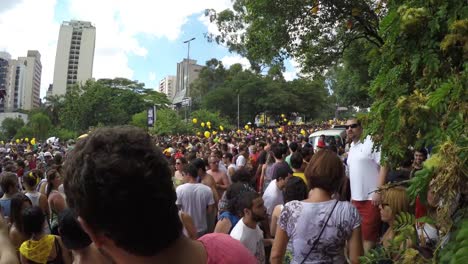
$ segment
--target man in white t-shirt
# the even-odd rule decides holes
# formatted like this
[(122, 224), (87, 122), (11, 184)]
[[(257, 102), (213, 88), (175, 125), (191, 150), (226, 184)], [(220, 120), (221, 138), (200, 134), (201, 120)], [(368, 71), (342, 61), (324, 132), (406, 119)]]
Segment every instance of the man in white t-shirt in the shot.
[(271, 220), (271, 216), (275, 207), (280, 204), (284, 204), (283, 190), (285, 186), (288, 179), (292, 176), (293, 172), (287, 163), (283, 162), (277, 164), (277, 168), (272, 177), (273, 179), (267, 187), (263, 195), (263, 199), (265, 204), (266, 210), (268, 217), (270, 223)]
[(197, 178), (197, 168), (193, 164), (189, 164), (184, 167), (184, 183), (176, 188), (177, 199), (176, 202), (177, 206), (184, 212), (189, 214), (192, 218), (197, 231), (198, 237), (200, 237), (208, 232), (207, 217), (206, 219), (207, 213), (211, 213), (214, 209), (214, 199), (212, 190), (207, 186), (201, 183), (197, 183), (196, 176)]
[(243, 193), (239, 201), (239, 205), (243, 213), (243, 217), (239, 220), (230, 233), (230, 236), (238, 240), (257, 258), (257, 262), (262, 264), (266, 263), (265, 256), (265, 246), (268, 246), (272, 244), (272, 239), (264, 239), (263, 232), (257, 224), (265, 219), (266, 213), (263, 200), (257, 192), (249, 192)]
[(347, 162), (349, 173), (351, 192), (351, 199), (353, 204), (358, 210), (362, 219), (361, 227), (363, 240), (363, 247), (366, 252), (370, 249), (374, 247), (377, 241), (381, 226), (379, 207), (381, 196), (376, 190), (385, 183), (387, 171), (386, 167), (380, 166), (380, 151), (373, 151), (373, 143), (371, 137), (367, 136), (364, 140), (360, 140), (363, 130), (360, 123), (357, 119), (353, 118), (347, 121), (346, 128), (347, 136), (352, 141), (348, 156)]
[(247, 161), (246, 156), (248, 155), (247, 152), (247, 147), (243, 144), (239, 144), (239, 154), (236, 160), (236, 166), (238, 169), (245, 168)]

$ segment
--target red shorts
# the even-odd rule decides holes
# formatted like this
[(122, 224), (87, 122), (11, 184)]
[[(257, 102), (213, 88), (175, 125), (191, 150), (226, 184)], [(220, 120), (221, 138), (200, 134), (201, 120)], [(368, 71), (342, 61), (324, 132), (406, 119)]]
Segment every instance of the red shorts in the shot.
[(361, 217), (361, 225), (362, 237), (364, 241), (369, 241), (378, 242), (379, 235), (381, 228), (381, 219), (380, 212), (378, 206), (374, 206), (371, 200), (365, 201), (358, 201), (352, 200), (352, 204), (357, 208)]

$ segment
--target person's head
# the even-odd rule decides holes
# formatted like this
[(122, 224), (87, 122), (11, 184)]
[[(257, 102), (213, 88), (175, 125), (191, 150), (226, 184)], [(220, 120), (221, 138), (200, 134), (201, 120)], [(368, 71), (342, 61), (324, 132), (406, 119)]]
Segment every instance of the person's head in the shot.
[(306, 168), (305, 173), (310, 189), (319, 188), (324, 190), (331, 194), (335, 193), (340, 187), (343, 182), (345, 175), (344, 167), (342, 162), (338, 156), (333, 152), (327, 149), (325, 149), (313, 155), (308, 166)]
[(58, 230), (61, 237), (62, 241), (67, 249), (72, 250), (78, 250), (83, 249), (88, 247), (92, 242), (90, 238), (82, 228), (77, 220), (77, 217), (73, 210), (66, 208), (59, 214), (58, 219)]
[(47, 165), (52, 165), (54, 163), (52, 154), (51, 153), (47, 151), (48, 152), (45, 152), (43, 156), (44, 156), (44, 160)]
[(22, 160), (18, 160), (16, 161), (17, 167), (17, 168), (21, 168), (24, 169), (25, 167), (25, 162)]
[(291, 152), (292, 153), (293, 153), (297, 151), (299, 146), (297, 142), (294, 141), (289, 144), (289, 148)]
[(281, 144), (282, 143), (272, 144), (271, 150), (273, 154), (275, 159), (282, 159), (284, 154), (286, 153), (286, 149), (285, 145)]
[(23, 224), (23, 220), (21, 214), (23, 210), (27, 208), (32, 206), (32, 202), (31, 201), (27, 196), (22, 193), (16, 193), (12, 198), (11, 202), (10, 223), (14, 225), (21, 231), (19, 232), (24, 232)]
[(249, 189), (248, 185), (242, 182), (237, 182), (232, 184), (231, 184), (226, 191), (227, 207), (226, 209), (233, 214), (238, 216), (242, 216), (242, 209), (238, 208), (239, 204), (239, 200), (243, 194), (243, 193), (248, 192), (252, 189)]
[(21, 212), (21, 216), (23, 223), (23, 233), (24, 233), (26, 237), (30, 238), (33, 234), (39, 234), (43, 232), (44, 228), (45, 215), (40, 207), (36, 206), (31, 206), (33, 207), (27, 207)]
[(292, 170), (286, 162), (281, 162), (280, 164), (279, 162), (272, 176), (272, 180), (276, 180), (277, 187), (282, 190), (285, 186), (288, 179), (292, 176), (293, 172)]
[(252, 177), (250, 173), (247, 169), (243, 168), (239, 168), (241, 169), (237, 169), (233, 175), (232, 174), (231, 179), (233, 183), (237, 182), (248, 183), (250, 184)]
[(214, 157), (213, 156), (209, 157), (208, 161), (210, 170), (214, 171), (218, 171), (219, 162), (217, 158), (218, 157)]
[(284, 189), (283, 193), (284, 197), (284, 202), (286, 203), (290, 201), (296, 200), (301, 201), (307, 198), (308, 196), (308, 190), (307, 186), (301, 178), (297, 177), (291, 177), (287, 182)]
[(290, 160), (291, 164), (291, 167), (296, 170), (300, 170), (302, 166), (303, 162), (303, 157), (301, 153), (299, 152), (294, 152), (291, 156)]
[(349, 139), (353, 141), (354, 141), (358, 140), (361, 136), (363, 129), (362, 129), (360, 121), (356, 118), (351, 118), (347, 120), (346, 127), (346, 133)]
[(47, 190), (47, 197), (51, 193), (53, 189), (57, 189), (63, 182), (63, 178), (60, 172), (56, 169), (51, 169), (47, 171), (47, 183), (48, 181)]
[(35, 169), (28, 172), (22, 177), (23, 181), (23, 184), (26, 189), (30, 190), (34, 189), (41, 180), (41, 175), (40, 171)]
[(195, 166), (194, 164), (187, 164), (183, 169), (183, 174), (185, 181), (186, 182), (192, 181), (190, 180), (192, 179), (196, 179), (198, 174), (198, 170)]
[(301, 148), (300, 152), (302, 156), (304, 161), (309, 162), (311, 158), (312, 157), (314, 152), (313, 151), (313, 147), (309, 144), (308, 143), (303, 147)]
[(266, 216), (266, 209), (264, 205), (264, 202), (261, 196), (257, 192), (250, 191), (242, 193), (238, 201), (238, 209), (240, 210), (242, 217), (251, 220), (258, 222), (265, 220)]
[(62, 165), (63, 158), (61, 153), (56, 153), (53, 158), (54, 164), (57, 165)]
[(175, 160), (175, 169), (179, 171), (182, 171), (184, 167), (187, 163), (187, 161), (184, 157), (180, 157)]
[(231, 153), (227, 152), (223, 154), (222, 158), (224, 163), (226, 164), (230, 164), (232, 163), (233, 155)]
[(419, 149), (414, 151), (414, 162), (418, 165), (422, 165), (422, 164), (427, 158), (427, 150), (425, 148), (421, 148)]
[(379, 207), (380, 208), (381, 220), (384, 222), (391, 224), (397, 215), (402, 212), (408, 212), (409, 208), (409, 199), (406, 190), (406, 188), (402, 187), (394, 187), (383, 191), (382, 195), (382, 199), (381, 203)]
[[(176, 204), (176, 195), (174, 191), (170, 168), (162, 153), (153, 143), (151, 136), (142, 129), (129, 126), (108, 128), (98, 128), (89, 133), (88, 137), (81, 139), (67, 156), (65, 171), (64, 187), (68, 206), (78, 214), (78, 220), (97, 247), (102, 248), (110, 255), (119, 256), (125, 253), (145, 257), (156, 255), (173, 244), (181, 236), (182, 228)], [(158, 210), (148, 210), (156, 205)]]
[(18, 192), (19, 185), (18, 178), (15, 173), (9, 172), (5, 172), (1, 173), (0, 178), (0, 187), (2, 188), (3, 192), (12, 195)]
[(204, 175), (206, 171), (206, 164), (204, 160), (199, 158), (198, 158), (194, 160), (190, 163), (192, 164), (196, 167), (198, 172), (198, 176)]

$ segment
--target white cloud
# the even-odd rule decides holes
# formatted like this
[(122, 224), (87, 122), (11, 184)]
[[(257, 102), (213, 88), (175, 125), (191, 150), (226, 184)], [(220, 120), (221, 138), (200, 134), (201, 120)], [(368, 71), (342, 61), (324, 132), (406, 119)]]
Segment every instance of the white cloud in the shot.
[(56, 49), (59, 29), (61, 21), (53, 21), (57, 11), (55, 6), (58, 1), (65, 3), (71, 16), (65, 20), (72, 19), (90, 21), (96, 26), (96, 44), (93, 74), (94, 79), (120, 77), (132, 78), (134, 72), (128, 65), (128, 56), (147, 56), (149, 47), (142, 46), (137, 37), (142, 35), (150, 37), (163, 38), (170, 40), (176, 40), (182, 32), (182, 26), (188, 21), (188, 17), (210, 8), (220, 11), (232, 6), (231, 0), (179, 0), (163, 1), (141, 0), (47, 0), (0, 0), (0, 35), (2, 39), (0, 43), (0, 51), (8, 51), (13, 57), (25, 56), (28, 49), (39, 50), (43, 67), (41, 96), (44, 96), (48, 85), (52, 83)]
[(243, 69), (250, 69), (250, 63), (247, 58), (243, 57), (242, 57), (239, 55), (227, 55), (229, 56), (224, 56), (221, 60), (223, 64), (226, 68), (228, 68), (234, 64), (240, 63), (242, 65)]
[(298, 78), (298, 73), (300, 73), (301, 69), (299, 62), (293, 59), (290, 59), (289, 61), (290, 67), (291, 69), (284, 72), (283, 73), (285, 80), (290, 81), (294, 79)]

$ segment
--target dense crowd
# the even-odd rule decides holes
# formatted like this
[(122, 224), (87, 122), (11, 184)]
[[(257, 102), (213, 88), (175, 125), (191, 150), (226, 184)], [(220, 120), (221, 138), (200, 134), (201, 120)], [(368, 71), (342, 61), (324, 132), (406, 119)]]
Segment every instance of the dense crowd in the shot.
[[(53, 141), (32, 146), (29, 142), (3, 145), (0, 149), (2, 161), (1, 186), (0, 263), (118, 263), (357, 263), (364, 252), (376, 247), (388, 247), (397, 234), (392, 227), (399, 212), (415, 212), (417, 217), (430, 213), (435, 203), (428, 192), (428, 204), (423, 204), (417, 199), (415, 208), (410, 207), (404, 184), (422, 165), (427, 156), (427, 150), (409, 150), (403, 163), (393, 170), (380, 165), (380, 152), (374, 149), (371, 137), (362, 137), (362, 126), (355, 118), (345, 121), (346, 145), (339, 140), (320, 138), (316, 147), (308, 142), (308, 134), (317, 130), (329, 128), (333, 123), (325, 122), (314, 127), (289, 127), (281, 130), (259, 129), (221, 133), (215, 137), (183, 136), (153, 137), (142, 130), (132, 127), (98, 128), (76, 142), (70, 141), (65, 144)], [(428, 224), (418, 226), (420, 245), (432, 246), (437, 238), (437, 226)]]

